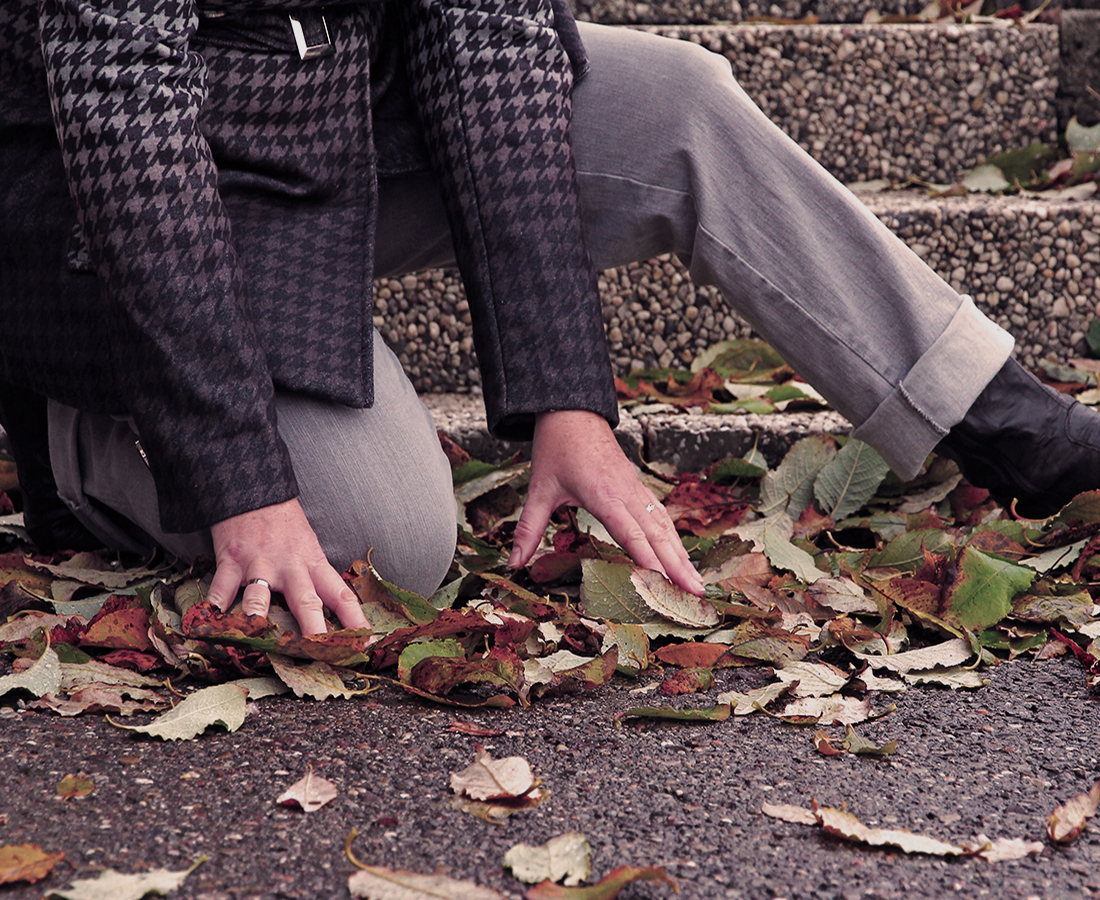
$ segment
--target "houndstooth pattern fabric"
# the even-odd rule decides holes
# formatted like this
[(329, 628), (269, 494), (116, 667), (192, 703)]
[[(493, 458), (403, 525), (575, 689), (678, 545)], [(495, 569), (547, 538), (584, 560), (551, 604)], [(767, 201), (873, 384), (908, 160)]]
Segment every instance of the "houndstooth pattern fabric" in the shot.
[[(190, 531), (244, 511), (287, 499), (297, 493), (292, 468), (278, 432), (272, 402), (273, 384), (359, 407), (371, 403), (370, 280), (376, 173), (370, 114), (370, 64), (393, 4), (381, 0), (325, 9), (337, 52), (317, 59), (219, 45), (200, 9), (247, 18), (316, 4), (261, 0), (59, 0), (15, 0), (0, 5), (0, 236), (0, 378), (84, 409), (130, 414), (136, 422), (157, 483), (163, 525), (167, 531)], [(455, 239), (479, 238), (463, 257), (487, 362), (487, 394), (494, 421), (521, 435), (532, 412), (567, 406), (591, 408), (594, 380), (601, 410), (614, 417), (609, 364), (589, 347), (600, 325), (592, 278), (576, 219), (568, 136), (569, 59), (582, 72), (583, 55), (562, 0), (489, 18), (453, 20), (471, 67), (455, 71), (451, 45), (410, 62), (408, 79), (429, 106), (422, 118), (454, 117), (431, 130), (469, 148), (467, 153), (436, 156), (459, 190), (451, 192), (455, 222), (474, 223)], [(512, 121), (509, 137), (535, 129), (516, 149), (500, 152), (501, 115)], [(433, 101), (448, 66), (450, 90), (464, 92), (461, 105)], [(483, 104), (492, 114), (463, 120), (459, 111)], [(540, 89), (521, 103), (512, 93), (538, 83)], [(530, 227), (534, 242), (506, 235)], [(514, 72), (545, 66), (519, 82)], [(451, 41), (446, 31), (432, 30), (432, 40)]]
[(499, 436), (529, 440), (536, 413), (549, 409), (588, 409), (617, 422), (617, 408), (595, 277), (581, 232), (578, 195), (569, 134), (573, 69), (569, 55), (555, 28), (556, 8), (546, 0), (410, 0), (401, 6), (407, 21), (406, 45), (412, 89), (436, 171), (442, 182), (459, 265), (470, 302), (489, 427)]

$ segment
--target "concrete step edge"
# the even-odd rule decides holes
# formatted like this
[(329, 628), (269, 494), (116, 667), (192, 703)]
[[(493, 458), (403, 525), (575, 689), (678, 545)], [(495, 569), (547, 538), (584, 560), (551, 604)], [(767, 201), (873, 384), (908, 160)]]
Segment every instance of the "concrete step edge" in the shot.
[[(812, 434), (848, 434), (852, 427), (843, 416), (831, 410), (767, 415), (707, 415), (696, 412), (650, 412), (643, 406), (620, 410), (621, 420), (615, 434), (629, 459), (671, 464), (681, 472), (698, 471), (715, 462), (730, 457), (741, 457), (755, 446), (773, 467), (778, 464), (794, 442)], [(481, 398), (473, 395), (428, 393), (420, 396), (431, 413), (437, 429), (476, 458), (488, 462), (501, 462), (518, 451), (525, 460), (529, 458), (530, 444), (503, 441), (490, 435), (487, 429)]]

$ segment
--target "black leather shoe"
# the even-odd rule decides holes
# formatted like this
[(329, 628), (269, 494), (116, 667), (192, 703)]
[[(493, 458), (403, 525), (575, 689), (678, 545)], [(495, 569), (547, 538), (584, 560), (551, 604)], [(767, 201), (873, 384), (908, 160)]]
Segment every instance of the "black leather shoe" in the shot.
[(935, 451), (955, 461), (970, 484), (987, 489), (996, 500), (1007, 508), (1015, 498), (1018, 515), (1041, 519), (1055, 514), (1078, 493), (1100, 488), (1100, 414), (1043, 384), (1013, 360), (1008, 360), (963, 418), (938, 445)]

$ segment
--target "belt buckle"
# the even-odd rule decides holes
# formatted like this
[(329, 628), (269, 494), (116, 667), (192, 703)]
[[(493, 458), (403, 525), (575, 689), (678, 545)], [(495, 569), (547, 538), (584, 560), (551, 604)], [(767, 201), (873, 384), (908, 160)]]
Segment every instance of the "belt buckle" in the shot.
[(323, 32), (323, 40), (313, 44), (308, 43), (301, 19), (292, 14), (288, 16), (293, 37), (300, 59), (304, 60), (330, 54), (334, 51), (328, 26), (324, 14), (319, 14), (315, 17), (319, 22), (319, 30)]

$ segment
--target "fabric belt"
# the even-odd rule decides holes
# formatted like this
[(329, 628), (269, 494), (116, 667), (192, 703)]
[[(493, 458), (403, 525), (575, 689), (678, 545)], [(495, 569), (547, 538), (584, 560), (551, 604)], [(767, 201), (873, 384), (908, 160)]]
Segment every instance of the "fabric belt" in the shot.
[(195, 43), (252, 52), (285, 53), (296, 55), (303, 60), (335, 54), (333, 38), (323, 8), (306, 8), (289, 14), (271, 11), (249, 12), (234, 14), (207, 13), (202, 15), (195, 39)]

